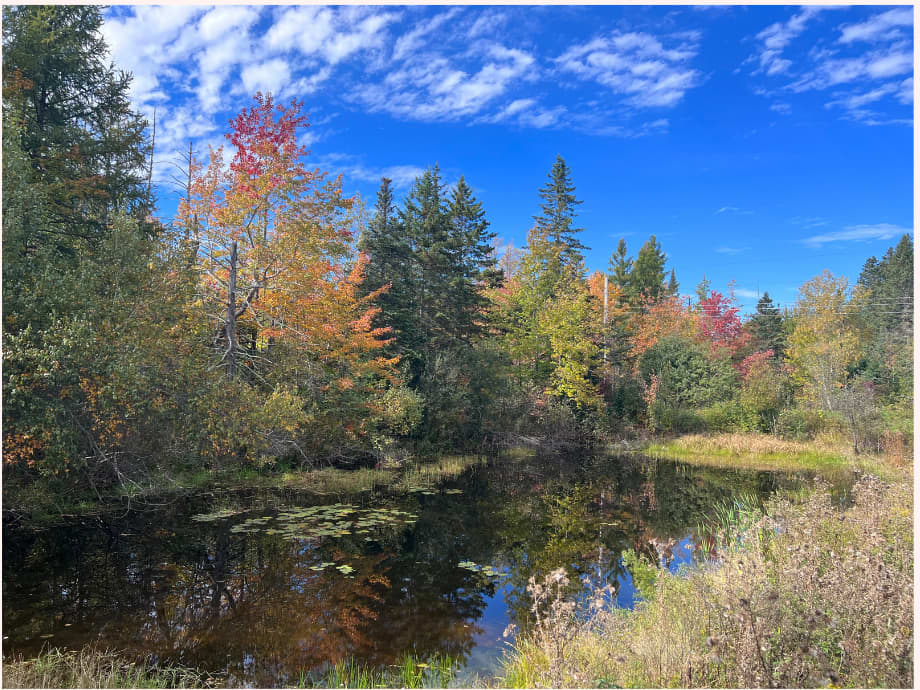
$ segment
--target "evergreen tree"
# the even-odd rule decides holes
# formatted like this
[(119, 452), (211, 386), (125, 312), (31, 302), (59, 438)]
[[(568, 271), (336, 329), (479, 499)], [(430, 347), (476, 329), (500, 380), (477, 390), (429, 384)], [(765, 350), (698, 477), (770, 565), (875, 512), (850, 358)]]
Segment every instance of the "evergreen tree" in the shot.
[(752, 337), (752, 345), (755, 351), (762, 351), (773, 350), (775, 359), (781, 359), (785, 349), (785, 332), (782, 315), (766, 291), (757, 303), (755, 314), (751, 317), (749, 327)]
[(381, 311), (374, 320), (377, 327), (391, 327), (394, 343), (389, 349), (398, 353), (416, 327), (417, 311), (413, 305), (413, 290), (411, 264), (412, 256), (408, 240), (399, 221), (391, 180), (383, 177), (378, 191), (374, 215), (362, 233), (358, 245), (359, 250), (367, 254), (369, 259), (362, 288), (365, 295), (387, 286), (386, 290), (376, 298), (375, 302)]
[(623, 295), (628, 294), (630, 287), (630, 277), (633, 266), (633, 258), (627, 256), (627, 244), (625, 238), (621, 238), (618, 243), (617, 250), (611, 255), (609, 263), (609, 269), (612, 283), (618, 287)]
[(905, 234), (895, 247), (889, 248), (881, 260), (871, 257), (866, 261), (857, 283), (865, 292), (863, 312), (867, 321), (876, 332), (901, 330), (907, 333), (912, 331), (913, 319), (913, 243), (910, 236)]
[(653, 234), (640, 250), (635, 260), (630, 278), (630, 294), (635, 304), (645, 298), (649, 298), (656, 301), (661, 297), (666, 288), (664, 284), (666, 256)]
[(695, 292), (697, 299), (697, 306), (710, 298), (711, 288), (711, 282), (704, 274), (702, 279), (696, 287)]
[(858, 369), (867, 378), (873, 381), (883, 400), (900, 404), (908, 409), (912, 406), (913, 374), (913, 243), (909, 235), (904, 235), (895, 247), (889, 248), (881, 260), (871, 257), (866, 262), (858, 280), (859, 296), (853, 301), (859, 310), (862, 323), (868, 327), (868, 338), (864, 345)]
[(541, 214), (534, 217), (536, 228), (551, 242), (561, 247), (563, 263), (577, 261), (586, 248), (575, 235), (583, 230), (574, 226), (577, 206), (583, 203), (576, 199), (574, 185), (571, 180), (570, 171), (561, 155), (558, 155), (548, 176), (549, 180), (539, 192), (541, 202)]
[(42, 185), (48, 202), (48, 223), (35, 227), (32, 242), (55, 242), (63, 252), (70, 253), (75, 242), (98, 240), (106, 233), (113, 215), (121, 210), (136, 217), (148, 233), (154, 226), (143, 222), (152, 204), (146, 181), (147, 146), (144, 136), (145, 120), (130, 109), (129, 91), (131, 76), (106, 63), (108, 51), (101, 34), (102, 12), (97, 6), (33, 5), (3, 7), (3, 73), (4, 105), (15, 101), (19, 124), (20, 145), (30, 161), (29, 183)]
[(674, 269), (672, 269), (670, 275), (669, 281), (665, 292), (667, 296), (676, 297), (678, 296), (679, 286)]
[(490, 230), (481, 203), (476, 200), (462, 175), (451, 195), (449, 210), (449, 240), (450, 266), (447, 308), (452, 311), (452, 330), (459, 339), (468, 341), (481, 330), (478, 321), (479, 315), (488, 302), (482, 293), (482, 287), (497, 287), (501, 281), (501, 272), (496, 269), (492, 241), (497, 236)]

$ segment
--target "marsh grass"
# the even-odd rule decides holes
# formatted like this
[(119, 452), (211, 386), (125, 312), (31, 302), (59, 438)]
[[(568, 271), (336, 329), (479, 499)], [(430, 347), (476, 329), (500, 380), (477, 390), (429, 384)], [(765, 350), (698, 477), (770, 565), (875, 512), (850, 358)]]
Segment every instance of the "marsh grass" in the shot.
[(756, 433), (725, 433), (721, 434), (689, 434), (667, 441), (651, 442), (639, 450), (644, 455), (708, 466), (794, 472), (809, 471), (820, 474), (832, 479), (858, 469), (874, 474), (887, 480), (894, 480), (905, 477), (910, 471), (909, 464), (899, 455), (853, 455), (845, 441), (833, 438), (824, 438), (806, 442), (785, 440), (772, 435)]
[(44, 651), (38, 657), (28, 660), (20, 658), (3, 659), (2, 683), (5, 688), (187, 688), (210, 687), (210, 679), (190, 669), (174, 667), (157, 667), (125, 660), (113, 651), (88, 647), (78, 651), (65, 651), (55, 648)]
[(765, 539), (731, 539), (718, 562), (681, 576), (660, 570), (652, 600), (640, 602), (633, 611), (603, 610), (579, 626), (560, 655), (538, 635), (521, 635), (506, 663), (503, 684), (514, 687), (573, 687), (596, 686), (643, 687), (911, 687), (913, 680), (913, 561), (912, 488), (906, 481), (891, 485), (871, 476), (861, 476), (853, 488), (853, 505), (841, 511), (824, 483), (805, 495), (775, 499), (767, 504), (765, 515), (748, 529), (762, 530)]

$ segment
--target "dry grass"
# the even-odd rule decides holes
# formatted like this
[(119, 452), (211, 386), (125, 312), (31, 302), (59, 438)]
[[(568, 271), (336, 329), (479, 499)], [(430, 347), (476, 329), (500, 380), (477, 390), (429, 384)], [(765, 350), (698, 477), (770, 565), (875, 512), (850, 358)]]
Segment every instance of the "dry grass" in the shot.
[(737, 467), (761, 470), (798, 471), (806, 470), (826, 474), (857, 469), (875, 474), (888, 480), (906, 479), (910, 472), (910, 466), (901, 455), (854, 455), (850, 446), (843, 440), (831, 437), (819, 438), (813, 441), (803, 442), (785, 440), (772, 435), (757, 433), (723, 433), (719, 434), (688, 434), (666, 442), (649, 443), (641, 452), (645, 454), (697, 464), (721, 467)]
[(114, 651), (102, 651), (89, 647), (76, 652), (50, 649), (34, 659), (24, 660), (20, 658), (4, 659), (2, 667), (2, 685), (6, 688), (156, 688), (209, 687), (203, 676), (191, 670), (182, 668), (155, 668), (121, 659)]
[(634, 611), (612, 611), (593, 616), (567, 645), (561, 659), (540, 636), (523, 636), (507, 664), (504, 682), (513, 687), (612, 687), (910, 687), (913, 681), (913, 543), (911, 486), (904, 482), (892, 486), (872, 477), (862, 477), (854, 488), (855, 504), (844, 512), (833, 506), (825, 485), (797, 500), (776, 500), (768, 506), (768, 514), (740, 546), (723, 555), (721, 562), (681, 577), (661, 571), (651, 600), (640, 603)]

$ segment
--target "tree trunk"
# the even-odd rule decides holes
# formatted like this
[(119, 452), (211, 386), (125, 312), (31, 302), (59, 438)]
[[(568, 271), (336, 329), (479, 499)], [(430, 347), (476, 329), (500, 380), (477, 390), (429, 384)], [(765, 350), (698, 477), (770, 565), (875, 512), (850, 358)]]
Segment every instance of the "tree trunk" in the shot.
[(227, 377), (233, 379), (236, 374), (236, 359), (238, 347), (236, 327), (236, 291), (238, 248), (237, 242), (235, 240), (232, 245), (229, 269), (227, 313), (225, 328), (227, 347)]

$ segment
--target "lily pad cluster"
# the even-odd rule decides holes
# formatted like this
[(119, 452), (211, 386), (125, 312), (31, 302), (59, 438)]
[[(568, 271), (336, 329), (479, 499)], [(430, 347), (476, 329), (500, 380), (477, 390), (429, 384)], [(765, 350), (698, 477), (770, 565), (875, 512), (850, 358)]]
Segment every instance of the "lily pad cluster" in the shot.
[(325, 537), (341, 537), (349, 535), (366, 535), (365, 540), (373, 540), (373, 534), (383, 529), (399, 527), (416, 522), (416, 516), (408, 512), (395, 509), (374, 508), (368, 509), (338, 503), (333, 505), (293, 508), (282, 511), (275, 515), (251, 518), (233, 526), (230, 531), (234, 533), (246, 533), (261, 532), (267, 534), (279, 534), (288, 539), (313, 539)]
[(237, 515), (246, 511), (242, 509), (225, 508), (208, 513), (198, 514), (191, 517), (192, 520), (200, 522), (212, 522)]
[(498, 577), (503, 576), (507, 574), (497, 570), (490, 565), (484, 565), (476, 564), (475, 562), (466, 560), (468, 561), (462, 561), (458, 563), (458, 567), (482, 574), (488, 577)]

